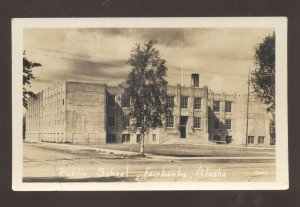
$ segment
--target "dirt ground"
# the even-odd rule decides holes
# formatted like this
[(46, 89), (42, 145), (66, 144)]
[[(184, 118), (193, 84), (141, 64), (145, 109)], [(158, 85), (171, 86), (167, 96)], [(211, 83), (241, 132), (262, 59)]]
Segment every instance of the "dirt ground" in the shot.
[[(23, 181), (26, 182), (141, 182), (162, 181), (209, 182), (221, 182), (236, 181), (240, 182), (275, 181), (275, 159), (267, 159), (268, 156), (274, 156), (274, 152), (264, 152), (264, 150), (260, 150), (256, 152), (252, 150), (253, 157), (249, 157), (245, 159), (234, 159), (230, 157), (220, 159), (216, 158), (206, 159), (200, 156), (199, 158), (187, 159), (183, 157), (179, 159), (162, 159), (163, 156), (151, 157), (143, 157), (123, 154), (119, 155), (110, 153), (103, 153), (91, 150), (79, 150), (75, 151), (63, 150), (43, 146), (37, 143), (36, 144), (24, 143), (23, 160)], [(236, 155), (243, 156), (242, 149), (234, 152), (230, 156)], [(226, 149), (222, 150), (218, 150), (217, 155), (223, 156)], [(206, 151), (200, 151), (199, 154), (204, 155)], [(179, 150), (175, 147), (177, 153), (182, 154)], [(194, 151), (200, 150), (197, 145)], [(157, 149), (162, 151), (168, 147)], [(260, 156), (265, 158), (259, 158)]]

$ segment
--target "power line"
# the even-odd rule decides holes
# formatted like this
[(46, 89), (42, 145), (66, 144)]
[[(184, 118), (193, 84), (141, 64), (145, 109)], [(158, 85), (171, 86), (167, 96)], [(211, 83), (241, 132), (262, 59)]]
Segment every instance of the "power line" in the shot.
[[(38, 47), (34, 46), (26, 45), (25, 47), (33, 48), (36, 49), (45, 51), (50, 52), (59, 53), (63, 53), (75, 56), (84, 57), (93, 57), (100, 58), (99, 56), (94, 56), (85, 54), (75, 53), (59, 50), (47, 48)], [(127, 63), (127, 60), (116, 59), (108, 58), (104, 58), (106, 59), (116, 61)], [(102, 58), (104, 57), (100, 57)]]
[(108, 64), (106, 64), (98, 62), (84, 60), (80, 60), (71, 58), (60, 57), (58, 56), (54, 56), (43, 54), (42, 55), (49, 57), (56, 58), (64, 60), (74, 61), (86, 63), (91, 64), (106, 66), (110, 67), (114, 67), (126, 69), (130, 69), (131, 68), (127, 68), (125, 67), (119, 66)]
[[(127, 69), (130, 69), (130, 67), (119, 66), (110, 64), (97, 62), (93, 61), (82, 60), (70, 58), (63, 57), (50, 55), (43, 54), (39, 54), (41, 55), (49, 57), (56, 58), (64, 60), (73, 61), (81, 62), (91, 64), (104, 66), (111, 67)], [(242, 74), (227, 73), (211, 71), (199, 71), (202, 73), (211, 73), (216, 74), (231, 75), (242, 76), (246, 76)], [(180, 75), (180, 74), (169, 72), (168, 71), (168, 75)], [(185, 70), (185, 71), (189, 71), (191, 72), (196, 71), (198, 70), (186, 69)], [(173, 67), (167, 67), (170, 68), (179, 69), (181, 68)], [(238, 80), (240, 79), (235, 79), (231, 78), (232, 80)], [(30, 54), (37, 55), (36, 53), (32, 53)], [(189, 75), (183, 75), (186, 76), (191, 76)], [(230, 79), (230, 78), (226, 78), (226, 79)], [(102, 68), (105, 69), (107, 68)], [(109, 69), (108, 67), (107, 69)], [(204, 75), (203, 77), (205, 77)]]

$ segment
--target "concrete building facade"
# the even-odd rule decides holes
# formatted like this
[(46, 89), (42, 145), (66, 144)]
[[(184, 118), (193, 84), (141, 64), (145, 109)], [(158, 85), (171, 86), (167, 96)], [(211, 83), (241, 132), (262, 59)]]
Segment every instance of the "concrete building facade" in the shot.
[[(64, 81), (56, 84), (38, 93), (35, 98), (30, 98), (28, 102), (28, 109), (26, 113), (26, 128), (25, 139), (29, 141), (38, 141), (63, 143), (86, 144), (125, 143), (131, 144), (139, 143), (141, 139), (141, 134), (137, 133), (133, 134), (128, 131), (129, 122), (130, 124), (128, 107), (130, 100), (122, 95), (123, 91), (122, 85), (114, 86), (107, 86), (106, 84), (73, 82), (69, 81)], [(214, 93), (208, 90), (206, 86), (199, 88), (199, 75), (193, 73), (192, 78), (192, 83), (190, 87), (182, 86), (179, 84), (175, 86), (168, 86), (167, 95), (168, 93), (167, 102), (168, 106), (173, 108), (173, 116), (165, 117), (164, 127), (152, 130), (145, 136), (145, 143), (154, 144), (169, 144), (184, 143), (188, 144), (215, 143), (243, 145), (247, 143), (253, 145), (270, 145), (269, 120), (268, 115), (263, 104), (250, 95), (249, 102), (248, 125), (248, 137), (246, 137), (247, 115), (247, 104), (248, 100), (247, 95), (228, 94), (224, 93), (220, 94)]]

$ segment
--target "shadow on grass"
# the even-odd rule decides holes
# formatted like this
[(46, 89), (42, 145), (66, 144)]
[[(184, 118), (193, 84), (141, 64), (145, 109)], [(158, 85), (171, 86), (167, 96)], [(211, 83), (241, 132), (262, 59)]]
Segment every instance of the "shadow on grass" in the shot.
[(102, 177), (84, 178), (76, 178), (58, 177), (24, 177), (23, 180), (23, 182), (48, 182), (52, 183), (59, 182), (66, 182), (64, 183), (71, 182), (135, 182), (135, 177)]

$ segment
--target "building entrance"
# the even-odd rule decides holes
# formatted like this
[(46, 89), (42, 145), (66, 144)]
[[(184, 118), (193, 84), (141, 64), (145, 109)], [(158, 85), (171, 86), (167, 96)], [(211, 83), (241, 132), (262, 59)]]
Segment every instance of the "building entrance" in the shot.
[(188, 119), (188, 116), (180, 116), (180, 138), (186, 138), (186, 127)]

